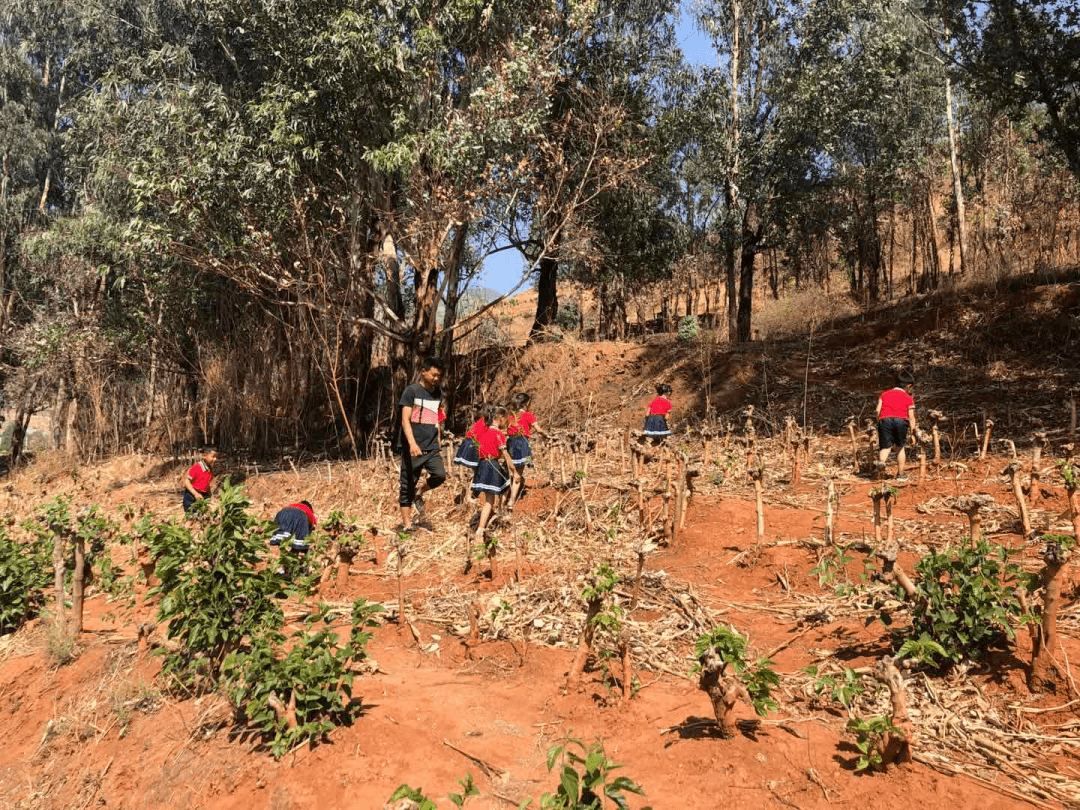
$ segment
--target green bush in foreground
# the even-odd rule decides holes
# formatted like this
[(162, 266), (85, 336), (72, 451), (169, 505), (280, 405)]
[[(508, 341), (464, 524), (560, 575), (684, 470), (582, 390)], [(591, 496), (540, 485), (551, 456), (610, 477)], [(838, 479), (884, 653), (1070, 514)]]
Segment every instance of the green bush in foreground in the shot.
[[(170, 522), (144, 529), (157, 560), (155, 571), (162, 584), (151, 591), (162, 596), (158, 619), (167, 622), (167, 635), (180, 643), (178, 648), (166, 653), (162, 673), (177, 687), (192, 694), (222, 688), (242, 721), (261, 732), (271, 752), (279, 757), (301, 742), (317, 739), (336, 726), (349, 722), (360, 712), (360, 704), (352, 699), (353, 664), (365, 657), (364, 649), (381, 608), (359, 599), (352, 605), (350, 634), (343, 642), (329, 626), (334, 617), (324, 604), (305, 620), (305, 628), (286, 635), (280, 599), (298, 591), (282, 576), (267, 555), (268, 525), (247, 514), (249, 503), (241, 489), (226, 482), (217, 507), (209, 513), (200, 534), (196, 535), (189, 526)], [(304, 582), (299, 595), (307, 595)]]

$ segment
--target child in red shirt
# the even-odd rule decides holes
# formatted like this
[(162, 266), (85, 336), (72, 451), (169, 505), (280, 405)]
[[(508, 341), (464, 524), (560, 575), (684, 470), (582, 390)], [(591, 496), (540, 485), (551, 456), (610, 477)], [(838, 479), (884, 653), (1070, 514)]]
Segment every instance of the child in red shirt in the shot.
[(470, 426), (465, 435), (465, 439), (460, 444), (453, 462), (459, 465), (475, 469), (478, 463), (477, 451), (478, 447), (477, 437), (488, 428), (482, 415), (487, 406), (480, 406), (480, 414), (474, 423)]
[(880, 396), (877, 405), (879, 448), (879, 460), (883, 465), (887, 462), (893, 447), (898, 448), (897, 459), (898, 463), (897, 480), (906, 479), (905, 470), (906, 456), (905, 445), (909, 439), (913, 444), (917, 431), (915, 412), (915, 403), (910, 393), (913, 383), (913, 377), (907, 371), (902, 371), (897, 374), (896, 387), (883, 392)]
[[(489, 426), (476, 437), (478, 461), (472, 484), (472, 491), (478, 498), (481, 506), (475, 536), (476, 543), (482, 543), (485, 530), (491, 515), (494, 499), (505, 491), (510, 484), (510, 475), (516, 480), (520, 479), (520, 474), (514, 466), (513, 461), (506, 449), (506, 436), (502, 429), (507, 420), (507, 409), (497, 406), (488, 406), (484, 415), (484, 421)], [(471, 543), (467, 543), (466, 573), (471, 567), (472, 557)], [(507, 467), (503, 467), (499, 462), (500, 457), (507, 462)]]
[(520, 392), (513, 397), (508, 428), (507, 449), (519, 476), (511, 486), (508, 508), (512, 509), (519, 496), (523, 494), (524, 468), (532, 465), (532, 454), (529, 440), (533, 430), (542, 437), (547, 434), (539, 427), (537, 417), (527, 409), (532, 397), (528, 393)]
[(292, 551), (303, 553), (309, 550), (306, 538), (317, 524), (312, 505), (309, 501), (305, 500), (285, 506), (275, 515), (274, 521), (278, 528), (276, 532), (270, 537), (270, 544), (275, 546), (288, 541)]
[(184, 491), (182, 504), (184, 512), (188, 512), (196, 500), (205, 500), (209, 498), (213, 476), (212, 468), (217, 459), (216, 450), (211, 447), (204, 447), (202, 453), (202, 459), (190, 467), (183, 480)]
[(673, 403), (666, 397), (672, 393), (672, 387), (664, 382), (656, 386), (657, 395), (648, 405), (643, 434), (651, 437), (655, 440), (659, 440), (671, 434), (667, 419), (673, 408)]

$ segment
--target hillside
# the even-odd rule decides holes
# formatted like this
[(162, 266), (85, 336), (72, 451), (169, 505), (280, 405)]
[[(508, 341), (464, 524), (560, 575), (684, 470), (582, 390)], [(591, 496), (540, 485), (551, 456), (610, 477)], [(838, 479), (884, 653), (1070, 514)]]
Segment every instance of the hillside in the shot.
[[(1080, 806), (1080, 708), (1070, 662), (1080, 660), (1080, 589), (1068, 568), (1059, 618), (1060, 650), (1052, 683), (1038, 694), (1028, 689), (1029, 632), (991, 644), (983, 657), (943, 673), (919, 664), (901, 670), (911, 716), (913, 762), (862, 775), (849, 717), (872, 718), (890, 713), (889, 691), (872, 674), (893, 648), (880, 611), (890, 611), (899, 630), (910, 618), (892, 587), (863, 576), (880, 571), (869, 491), (876, 485), (853, 468), (870, 455), (865, 438), (853, 449), (844, 424), (853, 415), (860, 427), (897, 361), (915, 369), (919, 417), (941, 409), (942, 460), (898, 483), (892, 522), (900, 565), (918, 581), (918, 561), (964, 544), (969, 525), (954, 499), (975, 491), (993, 496), (982, 530), (1026, 572), (1042, 570), (1044, 541), (1024, 531), (1005, 467), (1017, 447), (1034, 530), (1071, 533), (1067, 493), (1055, 462), (1069, 451), (1069, 394), (1080, 378), (1080, 283), (1019, 288), (995, 297), (970, 293), (921, 299), (818, 329), (812, 336), (732, 348), (704, 338), (686, 347), (669, 335), (624, 344), (566, 341), (507, 351), (481, 395), (528, 389), (542, 424), (564, 441), (561, 449), (537, 440), (528, 496), (496, 525), (498, 570), (483, 557), (462, 574), (470, 506), (455, 500), (465, 480), (457, 473), (427, 500), (433, 530), (413, 534), (401, 568), (393, 544), (398, 474), (394, 460), (262, 465), (225, 457), (219, 471), (244, 484), (254, 514), (269, 519), (282, 504), (308, 497), (321, 517), (338, 508), (379, 530), (339, 582), (331, 575), (317, 596), (337, 612), (333, 632), (357, 596), (385, 605), (353, 687), (363, 711), (353, 722), (276, 760), (219, 693), (191, 697), (165, 688), (160, 657), (139, 648), (137, 626), (154, 621), (161, 602), (139, 577), (138, 544), (120, 542), (143, 510), (161, 518), (179, 516), (178, 481), (189, 459), (126, 455), (88, 466), (48, 452), (0, 488), (10, 536), (32, 543), (19, 524), (40, 504), (66, 493), (77, 507), (96, 503), (119, 527), (104, 551), (118, 574), (107, 591), (100, 577), (86, 604), (86, 628), (73, 651), (58, 644), (47, 614), (0, 638), (0, 734), (0, 803), (11, 808), (378, 808), (406, 781), (450, 808), (446, 795), (470, 772), (481, 793), (466, 808), (509, 807), (557, 787), (544, 754), (567, 735), (604, 742), (606, 752), (647, 794), (629, 807), (710, 809), (718, 807), (884, 808), (912, 802), (960, 808)], [(751, 656), (772, 658), (778, 708), (762, 718), (739, 702), (735, 739), (720, 739), (693, 667), (695, 638), (715, 627), (732, 627), (747, 638)], [(638, 426), (656, 380), (673, 383), (677, 434), (671, 442), (698, 471), (682, 528), (669, 529), (666, 461), (648, 461), (638, 487), (620, 437)], [(567, 683), (585, 613), (586, 574), (609, 563), (623, 579), (610, 598), (621, 608), (632, 674), (626, 701), (614, 638), (602, 635), (579, 683)], [(758, 536), (743, 409), (754, 404), (755, 462), (763, 471), (763, 534)], [(795, 475), (784, 419), (802, 420), (804, 406), (810, 449)], [(835, 489), (833, 536), (845, 554), (823, 543), (829, 487)], [(299, 627), (311, 608), (292, 597), (282, 603), (290, 624)], [(571, 430), (597, 442), (591, 453), (571, 450)], [(995, 421), (988, 457), (979, 459), (986, 416)], [(847, 679), (859, 685), (843, 705), (832, 688)], [(150, 638), (160, 651), (170, 647), (160, 624)], [(1028, 449), (1034, 440), (1044, 452), (1037, 465)], [(408, 621), (400, 620), (398, 573)]]

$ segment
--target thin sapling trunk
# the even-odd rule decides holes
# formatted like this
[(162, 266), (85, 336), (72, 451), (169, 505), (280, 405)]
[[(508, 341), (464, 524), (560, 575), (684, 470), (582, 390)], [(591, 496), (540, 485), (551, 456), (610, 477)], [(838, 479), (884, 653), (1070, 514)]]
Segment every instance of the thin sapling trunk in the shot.
[(584, 623), (579, 636), (578, 649), (567, 679), (568, 686), (575, 684), (583, 672), (586, 662), (591, 651), (595, 630), (594, 619), (601, 610), (603, 603), (602, 595), (589, 599)]
[(957, 500), (957, 508), (969, 517), (969, 540), (972, 547), (976, 546), (982, 538), (982, 518), (985, 511), (994, 505), (995, 501), (992, 496), (984, 494), (976, 494)]
[(752, 700), (745, 686), (735, 677), (726, 673), (727, 667), (715, 650), (709, 650), (701, 660), (701, 672), (699, 678), (699, 688), (709, 695), (720, 736), (724, 739), (730, 739), (736, 737), (737, 729), (734, 714), (734, 710), (740, 700), (752, 705)]
[(279, 720), (285, 723), (288, 729), (292, 730), (297, 728), (298, 724), (296, 712), (296, 694), (294, 689), (290, 694), (288, 706), (284, 705), (276, 693), (271, 693), (267, 698), (267, 703), (275, 713)]
[(52, 529), (54, 537), (53, 559), (55, 600), (55, 614), (54, 619), (58, 627), (63, 627), (65, 623), (65, 595), (64, 582), (65, 574), (64, 551), (64, 538), (66, 531), (64, 526), (54, 525)]
[(876, 553), (882, 561), (882, 570), (880, 576), (881, 580), (889, 584), (899, 584), (907, 599), (912, 600), (917, 598), (918, 593), (913, 583), (897, 562), (897, 550), (893, 547), (879, 549)]
[(907, 763), (912, 761), (912, 749), (916, 740), (916, 730), (909, 717), (905, 690), (901, 674), (890, 657), (886, 656), (880, 660), (875, 668), (875, 676), (886, 684), (889, 690), (891, 706), (891, 724), (897, 731), (888, 733), (883, 743), (881, 754), (883, 767), (895, 763)]
[(987, 418), (985, 421), (985, 425), (982, 445), (980, 450), (979, 459), (984, 461), (987, 456), (991, 440), (992, 431), (994, 426), (994, 423), (992, 419)]
[(586, 529), (591, 532), (592, 528), (592, 521), (587, 498), (585, 482), (586, 482), (586, 474), (582, 472), (575, 473), (578, 480), (585, 516), (586, 524)]
[(497, 577), (497, 561), (498, 539), (493, 536), (486, 540), (486, 549), (490, 570), (490, 577), (492, 582), (496, 581)]
[(849, 416), (846, 424), (849, 434), (852, 446), (852, 463), (854, 472), (858, 472), (860, 468), (857, 437), (856, 439), (855, 416)]
[(885, 494), (884, 488), (878, 487), (871, 491), (869, 495), (872, 501), (873, 507), (873, 522), (875, 547), (880, 547), (882, 539), (881, 520), (881, 507)]
[(406, 547), (402, 537), (397, 537), (395, 544), (397, 555), (396, 573), (398, 606), (398, 619), (399, 627), (405, 624), (407, 620), (403, 590), (403, 575), (404, 563), (406, 555)]
[(1028, 489), (1031, 504), (1033, 507), (1038, 505), (1042, 497), (1041, 476), (1042, 450), (1046, 440), (1046, 432), (1039, 432), (1033, 435), (1032, 450), (1032, 463), (1029, 488)]
[(755, 493), (756, 515), (756, 542), (760, 544), (763, 540), (765, 529), (763, 506), (763, 469), (756, 467), (750, 470), (750, 475), (753, 482)]
[(1058, 645), (1057, 625), (1061, 602), (1061, 574), (1068, 562), (1073, 541), (1066, 536), (1054, 535), (1044, 535), (1045, 546), (1043, 551), (1044, 567), (1041, 578), (1044, 590), (1042, 615), (1038, 634), (1035, 640), (1028, 687), (1033, 691), (1041, 691), (1047, 685), (1052, 686), (1054, 682), (1052, 677), (1054, 652)]
[(944, 414), (936, 410), (931, 410), (928, 415), (932, 421), (932, 433), (934, 453), (933, 458), (933, 462), (935, 466), (939, 466), (941, 462), (940, 437), (940, 421), (944, 419)]
[(624, 629), (620, 634), (618, 643), (622, 667), (622, 698), (623, 702), (629, 702), (633, 696), (633, 682), (632, 661), (630, 649), (630, 640), (627, 632)]
[(1022, 488), (1022, 465), (1017, 461), (1013, 461), (1001, 473), (1009, 476), (1013, 491), (1016, 500), (1024, 539), (1030, 537), (1032, 532), (1029, 512)]
[(76, 533), (73, 538), (75, 562), (75, 568), (73, 578), (72, 621), (73, 634), (77, 636), (83, 632), (83, 611), (86, 563), (84, 538)]
[(830, 478), (828, 484), (827, 500), (826, 523), (824, 534), (824, 541), (826, 546), (834, 546), (834, 541), (833, 527), (834, 519), (834, 501), (836, 497), (834, 483)]

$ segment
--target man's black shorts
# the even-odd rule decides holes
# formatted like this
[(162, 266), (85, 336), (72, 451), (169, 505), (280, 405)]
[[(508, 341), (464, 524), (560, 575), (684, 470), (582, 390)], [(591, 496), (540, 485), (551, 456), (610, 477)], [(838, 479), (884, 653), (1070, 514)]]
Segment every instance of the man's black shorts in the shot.
[(889, 417), (878, 421), (877, 425), (879, 442), (879, 449), (888, 449), (893, 447), (904, 448), (908, 437), (909, 424), (907, 419), (896, 417)]

